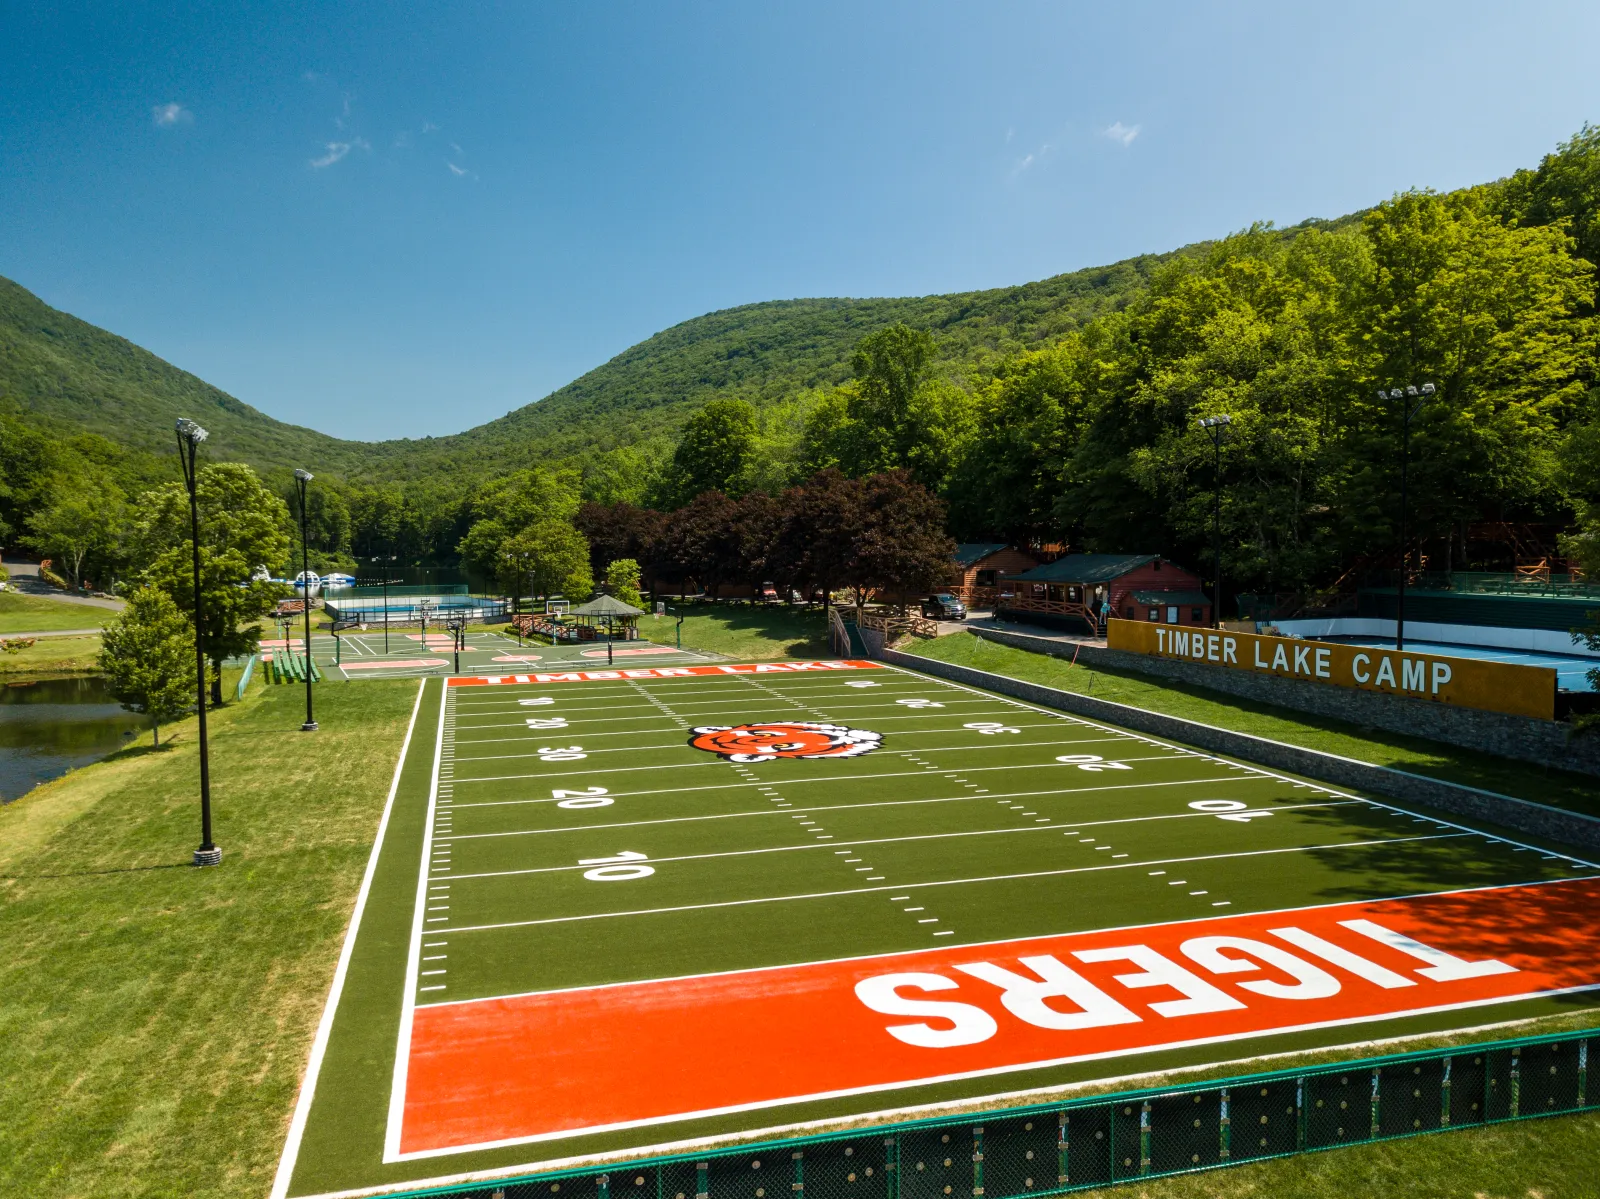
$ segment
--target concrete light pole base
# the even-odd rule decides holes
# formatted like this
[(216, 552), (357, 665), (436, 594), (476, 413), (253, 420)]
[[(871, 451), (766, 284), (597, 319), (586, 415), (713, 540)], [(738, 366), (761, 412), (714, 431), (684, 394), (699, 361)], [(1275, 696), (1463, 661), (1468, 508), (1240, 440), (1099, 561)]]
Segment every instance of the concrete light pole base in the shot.
[(318, 723), (313, 720), (302, 723), (301, 731), (318, 731), (319, 727)]
[(220, 865), (222, 858), (222, 849), (214, 846), (209, 849), (199, 848), (194, 851), (193, 864), (198, 867), (215, 866)]

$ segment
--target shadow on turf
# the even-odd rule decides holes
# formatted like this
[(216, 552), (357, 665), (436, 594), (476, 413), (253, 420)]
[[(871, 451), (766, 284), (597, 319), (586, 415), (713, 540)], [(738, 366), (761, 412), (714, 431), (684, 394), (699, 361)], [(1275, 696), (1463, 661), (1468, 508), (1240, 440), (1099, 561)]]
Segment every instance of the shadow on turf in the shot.
[(0, 879), (21, 881), (26, 880), (57, 879), (77, 878), (180, 869), (192, 869), (195, 865), (190, 861), (177, 862), (144, 866), (46, 874), (0, 874)]

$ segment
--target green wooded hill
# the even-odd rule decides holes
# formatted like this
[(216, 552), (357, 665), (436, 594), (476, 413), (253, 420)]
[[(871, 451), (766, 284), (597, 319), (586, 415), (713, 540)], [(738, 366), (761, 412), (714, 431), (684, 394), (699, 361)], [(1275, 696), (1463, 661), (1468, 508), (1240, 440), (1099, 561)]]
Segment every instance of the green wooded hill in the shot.
[(693, 318), (645, 340), (541, 400), (455, 436), (370, 443), (341, 440), (279, 421), (110, 332), (52, 308), (15, 282), (0, 278), (0, 398), (45, 421), (90, 429), (132, 448), (163, 453), (171, 447), (173, 422), (185, 414), (207, 426), (216, 455), (267, 467), (307, 464), (354, 479), (366, 476), (413, 477), (444, 468), (490, 471), (674, 433), (688, 413), (715, 396), (738, 395), (761, 404), (807, 388), (835, 385), (849, 378), (849, 353), (863, 335), (898, 321), (936, 333), (944, 370), (962, 375), (1001, 355), (1042, 344), (1132, 300), (1168, 255), (1149, 255), (1008, 288), (914, 298), (789, 300), (746, 305)]
[(275, 420), (123, 338), (49, 306), (17, 283), (0, 277), (0, 397), (47, 423), (93, 431), (134, 449), (166, 453), (174, 446), (174, 421), (185, 415), (204, 424), (219, 455), (265, 466), (317, 461), (337, 470), (357, 470), (371, 454), (367, 447)]

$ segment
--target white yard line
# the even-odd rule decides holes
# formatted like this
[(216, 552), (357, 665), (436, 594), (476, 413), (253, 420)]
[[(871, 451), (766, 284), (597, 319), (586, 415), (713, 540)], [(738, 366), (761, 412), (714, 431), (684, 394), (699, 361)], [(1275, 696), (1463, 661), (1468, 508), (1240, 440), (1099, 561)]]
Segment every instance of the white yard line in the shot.
[[(453, 842), (596, 831), (752, 817), (785, 818), (808, 813), (835, 814), (882, 807), (953, 803), (983, 804), (1010, 798), (1051, 798), (1076, 794), (1072, 792), (1045, 792), (1014, 795), (970, 795), (813, 808), (768, 809), (710, 815), (533, 829), (527, 829), (443, 836), (439, 840)], [(1051, 828), (1087, 828), (1178, 819), (1217, 818), (1218, 813), (1201, 811), (1180, 812), (1105, 820), (1068, 821), (1058, 825), (1036, 825), (1031, 827), (985, 830), (981, 832), (1022, 832), (1047, 831)], [(1359, 804), (1360, 800), (1341, 799), (1243, 809), (1226, 814), (1232, 815), (1250, 815)], [(973, 834), (965, 832), (857, 842), (838, 842), (840, 848), (858, 844), (879, 844), (887, 842)], [(480, 875), (461, 875), (456, 878), (484, 877)]]
[[(956, 840), (966, 838), (1056, 832), (1084, 827), (1081, 823), (1065, 823), (882, 838), (831, 840), (824, 844), (816, 842), (654, 858), (650, 859), (651, 864), (720, 860), (730, 858), (756, 857), (795, 852), (856, 850), (862, 847), (906, 844), (924, 841)], [(563, 874), (584, 870), (584, 865), (564, 865), (497, 871), (488, 871), (450, 875), (454, 881), (473, 880), (544, 874)], [(1476, 835), (1468, 833), (1447, 833), (1382, 839), (1351, 844), (1366, 845)], [(1309, 848), (1336, 848), (1345, 843), (1334, 843)]]
[[(1103, 784), (1072, 788), (948, 797), (952, 799), (981, 801), (1031, 797), (1071, 796), (1087, 793), (1176, 786), (1212, 785), (1221, 783), (1267, 781), (1254, 776), (1239, 778), (1225, 776), (1221, 778), (1184, 779), (1122, 784)], [(863, 808), (911, 805), (947, 801), (943, 796), (929, 799), (919, 799), (832, 804), (814, 807), (795, 807), (793, 811), (830, 812)], [(507, 800), (454, 804), (455, 809), (560, 803), (554, 797), (547, 799)], [(610, 793), (613, 800), (668, 794), (680, 794), (684, 788), (662, 788), (658, 789)], [(706, 791), (765, 788), (769, 785), (758, 781), (695, 787), (695, 791)], [(930, 772), (920, 770), (868, 776), (841, 776), (845, 779), (878, 779), (928, 776)], [(820, 778), (799, 781), (815, 783), (840, 780)], [(952, 770), (936, 772), (938, 777), (953, 774)], [(1014, 769), (1014, 767), (988, 767), (983, 770)], [(704, 819), (712, 817), (685, 817), (684, 819)], [(785, 780), (783, 785), (787, 788), (793, 780)]]
[(1450, 833), (1404, 838), (1387, 838), (1368, 841), (1292, 847), (1183, 858), (1160, 859), (1012, 874), (919, 882), (887, 884), (883, 886), (672, 906), (660, 908), (606, 912), (469, 926), (458, 926), (443, 930), (452, 934), (626, 917), (643, 916), (869, 894), (898, 890), (910, 890), (1110, 871), (1157, 866), (1201, 863), (1248, 857), (1367, 847), (1407, 842), (1445, 839), (1478, 834), (1470, 833)]

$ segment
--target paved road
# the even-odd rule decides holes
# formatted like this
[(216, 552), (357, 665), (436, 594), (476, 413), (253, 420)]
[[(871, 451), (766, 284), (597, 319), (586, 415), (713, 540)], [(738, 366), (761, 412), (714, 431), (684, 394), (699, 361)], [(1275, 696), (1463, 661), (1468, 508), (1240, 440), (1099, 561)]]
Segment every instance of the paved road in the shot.
[(40, 579), (38, 564), (27, 560), (6, 556), (3, 561), (13, 587), (20, 593), (50, 599), (58, 602), (119, 611), (125, 606), (122, 600), (64, 594)]

